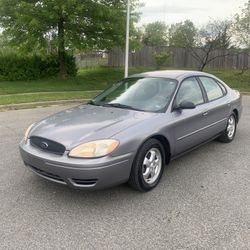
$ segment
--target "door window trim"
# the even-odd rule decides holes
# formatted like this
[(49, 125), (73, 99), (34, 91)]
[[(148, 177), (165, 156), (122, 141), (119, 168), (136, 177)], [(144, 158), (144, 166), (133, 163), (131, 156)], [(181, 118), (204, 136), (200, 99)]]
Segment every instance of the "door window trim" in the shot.
[[(207, 103), (209, 103), (220, 99), (227, 95), (227, 91), (225, 87), (223, 86), (225, 90), (225, 92), (223, 89), (220, 82), (218, 81), (214, 78), (209, 76), (204, 75), (201, 75), (197, 76), (197, 79), (200, 83), (206, 95)], [(200, 79), (201, 77), (208, 78), (212, 79), (219, 87), (221, 90), (223, 95), (215, 99), (211, 100), (209, 100), (206, 89), (205, 88), (201, 79)]]
[(198, 85), (200, 88), (202, 94), (203, 100), (205, 102), (195, 105), (196, 106), (205, 105), (203, 104), (207, 103), (207, 98), (206, 94), (205, 96), (206, 92), (204, 92), (203, 88), (204, 88), (201, 84), (199, 80), (196, 75), (193, 76), (189, 76), (182, 80), (179, 85), (177, 89), (174, 97), (173, 100), (171, 107), (171, 112), (175, 111), (174, 110), (175, 102), (176, 102), (176, 98), (178, 94), (179, 90), (181, 87), (184, 81), (188, 80), (190, 78), (194, 78), (198, 84)]

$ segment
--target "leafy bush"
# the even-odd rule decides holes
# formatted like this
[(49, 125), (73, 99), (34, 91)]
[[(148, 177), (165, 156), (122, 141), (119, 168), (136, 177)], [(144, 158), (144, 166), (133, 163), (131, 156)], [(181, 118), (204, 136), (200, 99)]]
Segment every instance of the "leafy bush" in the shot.
[(161, 53), (156, 53), (155, 52), (154, 57), (156, 64), (157, 69), (159, 69), (164, 66), (169, 66), (171, 58), (171, 54), (168, 52), (159, 52)]
[[(42, 78), (46, 77), (57, 76), (59, 73), (59, 61), (57, 55), (43, 56), (39, 56), (35, 55), (31, 56), (26, 56), (11, 54), (7, 55), (0, 55), (0, 80), (11, 80), (9, 81), (17, 80), (33, 80)], [(77, 69), (74, 56), (66, 55), (66, 66), (67, 72), (69, 76), (75, 76), (77, 72)]]
[(76, 60), (74, 56), (68, 55), (66, 53), (66, 64), (67, 72), (69, 76), (76, 76), (78, 69), (77, 70)]

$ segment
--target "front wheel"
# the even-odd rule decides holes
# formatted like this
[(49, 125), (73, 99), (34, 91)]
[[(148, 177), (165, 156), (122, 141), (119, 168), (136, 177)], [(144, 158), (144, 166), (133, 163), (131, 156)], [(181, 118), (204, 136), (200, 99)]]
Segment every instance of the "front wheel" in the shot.
[(235, 114), (231, 114), (228, 119), (227, 126), (226, 128), (222, 133), (218, 139), (220, 141), (225, 143), (229, 143), (233, 141), (234, 138), (236, 133), (237, 123)]
[(150, 139), (142, 145), (138, 152), (136, 156), (132, 167), (129, 181), (129, 185), (135, 189), (144, 192), (150, 191), (152, 189), (158, 184), (161, 178), (163, 172), (165, 159), (164, 149), (162, 145), (158, 140), (154, 139)]

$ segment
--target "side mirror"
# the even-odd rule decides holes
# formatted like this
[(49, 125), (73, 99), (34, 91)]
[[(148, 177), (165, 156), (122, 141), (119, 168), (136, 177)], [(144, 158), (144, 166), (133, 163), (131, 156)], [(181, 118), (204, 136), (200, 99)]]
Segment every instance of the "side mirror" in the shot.
[(176, 105), (175, 109), (195, 109), (196, 107), (194, 103), (192, 102), (186, 101), (181, 102), (177, 107)]

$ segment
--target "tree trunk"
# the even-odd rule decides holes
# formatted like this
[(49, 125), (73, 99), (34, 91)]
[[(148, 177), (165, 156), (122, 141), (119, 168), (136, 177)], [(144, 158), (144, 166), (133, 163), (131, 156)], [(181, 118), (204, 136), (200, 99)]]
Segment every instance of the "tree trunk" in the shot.
[(199, 71), (203, 72), (205, 67), (206, 67), (206, 64), (208, 63), (204, 62), (200, 65), (199, 70)]
[(208, 63), (208, 59), (211, 51), (207, 51), (205, 56), (202, 61), (202, 63), (199, 69), (199, 71), (203, 72), (205, 67), (206, 67), (207, 63)]
[(59, 62), (60, 66), (59, 75), (61, 78), (66, 78), (67, 76), (67, 72), (65, 58), (65, 34), (64, 25), (64, 21), (63, 17), (61, 17), (58, 22), (58, 54)]

